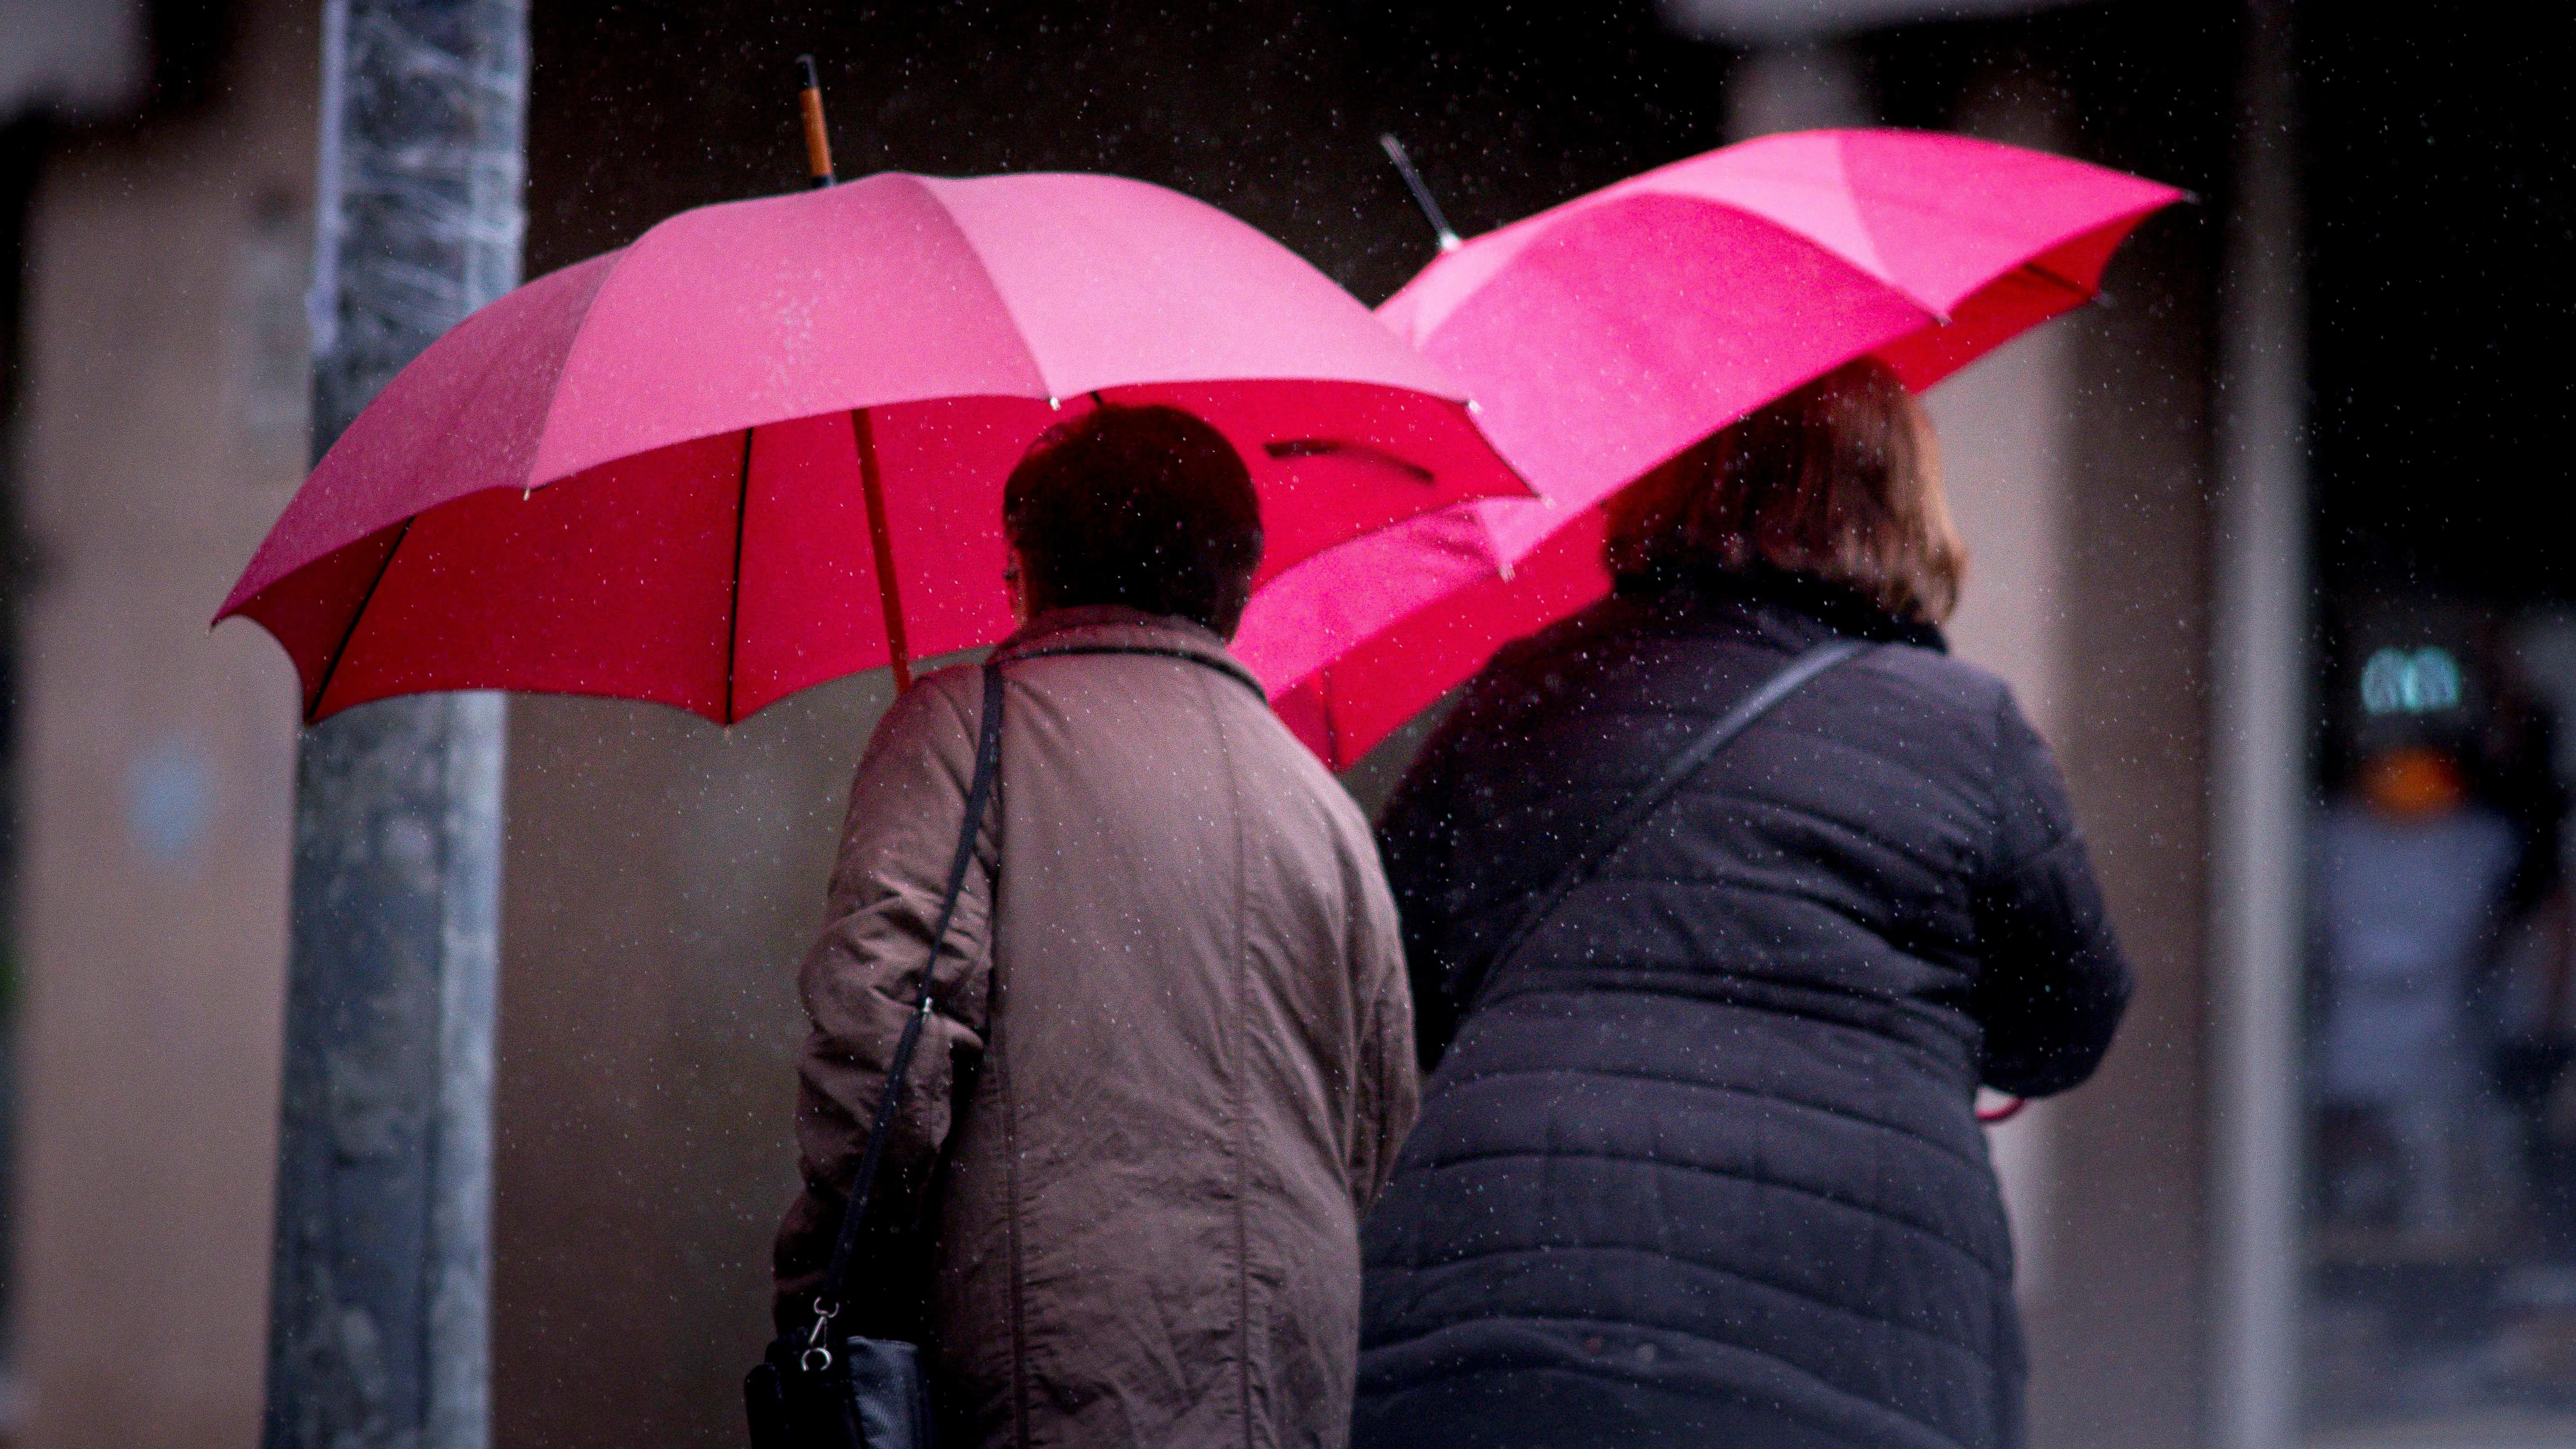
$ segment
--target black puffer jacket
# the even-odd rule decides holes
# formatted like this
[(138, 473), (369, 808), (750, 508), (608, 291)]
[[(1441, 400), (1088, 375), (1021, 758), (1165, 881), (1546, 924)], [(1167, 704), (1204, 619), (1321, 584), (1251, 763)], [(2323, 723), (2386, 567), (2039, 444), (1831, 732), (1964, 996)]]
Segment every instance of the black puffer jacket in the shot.
[[(1358, 1448), (1671, 1444), (1942, 1448), (2021, 1444), (2022, 1357), (2008, 1232), (1972, 1097), (1977, 1082), (2036, 1096), (2081, 1083), (2107, 1048), (2130, 988), (2055, 766), (2001, 683), (1852, 597), (1792, 579), (1711, 577), (1657, 594), (1614, 598), (1497, 655), (1391, 801), (1381, 843), (1404, 919), (1425, 1062), (1438, 1062), (1418, 1125), (1368, 1226)], [(1615, 810), (1691, 737), (1803, 650), (1840, 633), (1886, 641), (1812, 682), (1741, 736), (1562, 905), (1461, 1028), (1495, 943), (1595, 820)]]

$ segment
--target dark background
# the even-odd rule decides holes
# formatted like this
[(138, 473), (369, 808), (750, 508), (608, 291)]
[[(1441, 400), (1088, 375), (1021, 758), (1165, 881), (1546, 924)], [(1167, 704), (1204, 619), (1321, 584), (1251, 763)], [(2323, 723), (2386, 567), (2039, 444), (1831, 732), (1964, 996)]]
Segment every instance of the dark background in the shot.
[[(787, 61), (809, 49), (821, 62), (842, 175), (897, 168), (949, 174), (1053, 168), (1112, 170), (1181, 188), (1252, 220), (1372, 303), (1392, 292), (1428, 256), (1428, 234), (1373, 139), (1387, 129), (1404, 137), (1458, 229), (1470, 235), (1638, 170), (1715, 145), (1731, 49), (1674, 36), (1647, 5), (1175, 5), (1103, 4), (921, 6), (537, 5), (531, 143), (531, 274), (617, 244), (676, 208), (794, 186), (802, 174)], [(2299, 6), (2319, 580), (2329, 593), (2430, 591), (2494, 602), (2569, 595), (2559, 542), (2576, 516), (2565, 485), (2570, 386), (2561, 352), (2576, 315), (2576, 212), (2561, 138), (2576, 88), (2576, 17), (2544, 8), (2309, 5)], [(2109, 2), (2014, 20), (1897, 27), (1862, 42), (1885, 122), (1937, 127), (1979, 73), (2035, 62), (2077, 95), (2088, 157), (2224, 197), (2234, 16), (2225, 5)]]
[(2497, 604), (2576, 595), (2565, 543), (2576, 509), (2567, 491), (2570, 372), (2563, 357), (2576, 307), (2569, 266), (2576, 229), (2566, 144), (2576, 20), (2567, 9), (2483, 6), (2308, 6), (2301, 15), (2311, 304), (2312, 433), (2320, 584), (2338, 597), (2420, 591)]
[[(1406, 142), (1455, 226), (1469, 236), (1641, 170), (1722, 143), (1724, 84), (1736, 51), (1672, 34), (1643, 0), (1564, 6), (1280, 4), (1199, 7), (1109, 2), (1086, 4), (908, 6), (684, 4), (536, 5), (530, 132), (531, 276), (623, 242), (674, 209), (798, 186), (803, 176), (790, 61), (810, 50), (821, 67), (840, 175), (894, 168), (944, 174), (1063, 168), (1113, 171), (1175, 187), (1232, 211), (1285, 242), (1370, 303), (1383, 299), (1429, 259), (1431, 236), (1374, 139), (1391, 130)], [(2232, 9), (2218, 4), (2110, 3), (2012, 21), (1896, 28), (1862, 43), (1885, 121), (1938, 127), (1976, 77), (2038, 63), (2079, 98), (2084, 155), (2212, 194), (2223, 181), (2233, 62)]]

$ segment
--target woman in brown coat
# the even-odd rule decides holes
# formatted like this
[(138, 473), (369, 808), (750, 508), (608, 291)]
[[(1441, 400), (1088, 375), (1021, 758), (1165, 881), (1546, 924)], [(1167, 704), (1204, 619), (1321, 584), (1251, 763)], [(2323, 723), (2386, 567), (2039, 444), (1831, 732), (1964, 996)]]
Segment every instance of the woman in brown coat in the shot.
[[(1366, 824), (1348, 796), (1276, 720), (1256, 683), (1225, 649), (1261, 550), (1257, 504), (1242, 461), (1208, 424), (1168, 408), (1097, 410), (1045, 437), (1012, 475), (1004, 504), (1023, 628), (996, 650), (1006, 682), (998, 789), (937, 975), (941, 1004), (903, 1094), (840, 1332), (922, 1338), (945, 1445), (1340, 1445), (1347, 1437), (1358, 1323), (1357, 1218), (1380, 1188), (1417, 1103), (1410, 1009), (1392, 906)], [(801, 970), (812, 1032), (803, 1051), (798, 1127), (807, 1185), (776, 1246), (780, 1326), (802, 1331), (925, 958), (968, 790), (983, 704), (975, 669), (929, 675), (887, 713), (858, 769), (822, 937)]]

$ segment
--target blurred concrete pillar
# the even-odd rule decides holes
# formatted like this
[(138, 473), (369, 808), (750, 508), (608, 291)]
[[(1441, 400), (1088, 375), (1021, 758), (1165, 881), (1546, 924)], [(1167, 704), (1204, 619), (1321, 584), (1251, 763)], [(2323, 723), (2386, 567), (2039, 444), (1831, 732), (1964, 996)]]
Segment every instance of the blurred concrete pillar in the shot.
[[(2037, 328), (1951, 378), (1924, 400), (1937, 426), (1952, 517), (1971, 553), (1968, 586), (1947, 632), (1954, 653), (2001, 676), (2044, 739), (2063, 746), (2072, 641), (2069, 585), (2074, 359), (2068, 323)], [(1988, 1133), (2012, 1226), (2018, 1290), (2026, 1303), (2046, 1292), (2053, 1266), (2055, 1176), (2050, 1148), (2062, 1102), (2043, 1102)], [(1985, 138), (2046, 151), (2066, 150), (2070, 102), (2043, 78), (2012, 70), (1978, 82), (1956, 116), (1958, 130)]]
[[(266, 1428), (269, 1449), (478, 1449), (489, 1440), (489, 1230), (504, 713), (499, 695), (437, 695), (368, 704), (307, 731), (300, 750)], [(449, 326), (516, 284), (520, 253), (527, 49), (525, 0), (330, 0), (325, 11), (313, 324), (316, 453), (326, 448), (393, 374)]]
[(2298, 201), (2295, 52), (2287, 0), (2251, 0), (2245, 15), (2236, 161), (2223, 288), (2214, 570), (2210, 898), (2213, 1067), (2214, 1370), (2212, 1442), (2224, 1449), (2284, 1449), (2297, 1441), (2299, 1397), (2300, 997), (2309, 642), (2302, 227)]

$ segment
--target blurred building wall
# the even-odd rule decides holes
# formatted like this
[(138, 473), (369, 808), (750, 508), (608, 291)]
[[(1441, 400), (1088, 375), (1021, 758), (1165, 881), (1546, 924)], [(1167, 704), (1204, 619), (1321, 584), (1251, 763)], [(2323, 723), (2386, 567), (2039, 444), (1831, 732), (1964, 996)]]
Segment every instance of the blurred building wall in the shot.
[(249, 627), (208, 634), (205, 621), (305, 468), (308, 379), (301, 324), (313, 139), (314, 6), (273, 0), (241, 8), (239, 42), (204, 103), (180, 116), (62, 139), (45, 163), (29, 222), (17, 470), (37, 578), (22, 615), (20, 949), (25, 970), (15, 1350), (28, 1396), (22, 1443), (35, 1446), (248, 1446), (258, 1435), (296, 699), (291, 671), (275, 646)]
[(0, 123), (15, 118), (24, 111), (42, 109), (58, 115), (94, 117), (122, 112), (138, 100), (149, 78), (145, 4), (140, 0), (0, 0), (0, 33), (9, 43), (0, 47)]
[(857, 753), (892, 693), (882, 676), (832, 684), (780, 704), (729, 731), (657, 706), (560, 698), (512, 702), (496, 1170), (495, 1443), (505, 1445), (733, 1444), (740, 1436), (740, 1378), (767, 1341), (769, 1236), (798, 1182), (792, 1141), (793, 1055), (805, 1025), (793, 991), (793, 967), (820, 922), (822, 894)]

